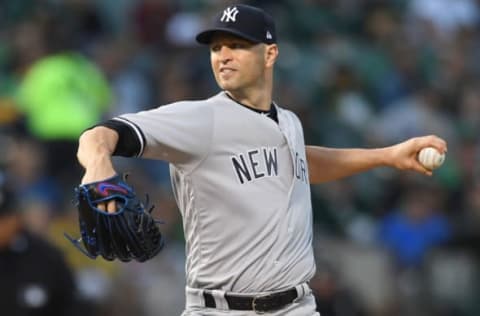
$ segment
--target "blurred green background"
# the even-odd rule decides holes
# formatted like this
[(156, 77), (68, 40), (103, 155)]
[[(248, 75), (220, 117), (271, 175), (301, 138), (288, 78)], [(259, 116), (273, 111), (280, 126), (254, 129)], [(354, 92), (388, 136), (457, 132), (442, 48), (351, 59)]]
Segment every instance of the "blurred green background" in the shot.
[[(344, 180), (312, 187), (318, 272), (311, 284), (322, 316), (389, 315), (416, 316), (480, 315), (479, 297), (480, 183), (480, 0), (273, 0), (243, 2), (265, 8), (276, 19), (280, 53), (276, 71), (275, 101), (297, 113), (303, 121), (307, 143), (335, 147), (380, 147), (418, 135), (435, 134), (447, 140), (449, 149), (445, 163), (431, 178), (382, 168)], [(20, 209), (30, 230), (48, 238), (63, 251), (75, 274), (80, 295), (90, 315), (121, 315), (169, 316), (181, 314), (184, 302), (184, 263), (182, 226), (169, 186), (168, 166), (162, 162), (114, 158), (119, 170), (131, 172), (131, 180), (138, 191), (149, 193), (156, 206), (156, 215), (168, 222), (163, 228), (169, 245), (158, 257), (146, 263), (119, 264), (85, 258), (66, 242), (62, 232), (77, 233), (76, 210), (72, 204), (73, 188), (80, 180), (82, 171), (75, 158), (78, 137), (85, 128), (118, 114), (148, 109), (181, 99), (198, 99), (210, 96), (218, 91), (210, 70), (208, 50), (196, 44), (193, 38), (211, 16), (230, 2), (214, 0), (16, 0), (0, 2), (0, 164), (13, 181), (14, 192), (20, 199)]]

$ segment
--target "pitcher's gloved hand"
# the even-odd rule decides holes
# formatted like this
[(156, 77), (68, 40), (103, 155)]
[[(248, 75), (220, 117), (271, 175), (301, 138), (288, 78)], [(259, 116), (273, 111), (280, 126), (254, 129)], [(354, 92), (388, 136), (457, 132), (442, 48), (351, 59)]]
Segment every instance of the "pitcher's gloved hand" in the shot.
[[(152, 258), (160, 252), (164, 245), (164, 240), (158, 227), (158, 222), (150, 215), (154, 206), (148, 207), (148, 195), (145, 204), (139, 200), (134, 190), (125, 182), (125, 176), (117, 175), (111, 178), (101, 181), (84, 184), (75, 188), (75, 201), (78, 211), (81, 237), (77, 240), (65, 234), (68, 239), (81, 251), (90, 258), (94, 259), (99, 255), (108, 260), (118, 259), (125, 262), (133, 260), (142, 262)], [(116, 212), (109, 213), (101, 209), (97, 205), (105, 205), (111, 201), (115, 202)], [(82, 248), (80, 241), (84, 244)]]

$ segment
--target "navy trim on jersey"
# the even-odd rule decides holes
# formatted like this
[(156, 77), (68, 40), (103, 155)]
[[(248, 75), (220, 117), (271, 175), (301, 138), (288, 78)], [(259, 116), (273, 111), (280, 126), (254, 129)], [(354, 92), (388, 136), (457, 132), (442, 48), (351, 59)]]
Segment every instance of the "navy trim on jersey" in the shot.
[(122, 117), (116, 117), (111, 120), (113, 120), (118, 121), (123, 123), (130, 127), (131, 131), (132, 132), (133, 132), (136, 137), (135, 138), (139, 147), (138, 151), (136, 151), (136, 157), (141, 157), (143, 154), (145, 148), (146, 140), (145, 136), (141, 130), (138, 125), (127, 119)]
[(111, 129), (117, 132), (119, 138), (115, 149), (112, 154), (113, 156), (134, 157), (140, 157), (143, 153), (145, 141), (145, 137), (137, 125), (130, 121), (126, 119), (117, 117), (100, 123), (95, 126), (103, 126)]

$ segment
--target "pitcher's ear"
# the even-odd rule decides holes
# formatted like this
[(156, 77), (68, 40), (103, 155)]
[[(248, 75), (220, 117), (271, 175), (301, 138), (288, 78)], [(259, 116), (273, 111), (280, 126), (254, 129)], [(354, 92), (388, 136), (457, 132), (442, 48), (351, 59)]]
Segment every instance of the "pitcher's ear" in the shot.
[(273, 67), (279, 54), (278, 47), (276, 44), (268, 44), (270, 45), (266, 45), (265, 52), (265, 56), (266, 66), (269, 67)]

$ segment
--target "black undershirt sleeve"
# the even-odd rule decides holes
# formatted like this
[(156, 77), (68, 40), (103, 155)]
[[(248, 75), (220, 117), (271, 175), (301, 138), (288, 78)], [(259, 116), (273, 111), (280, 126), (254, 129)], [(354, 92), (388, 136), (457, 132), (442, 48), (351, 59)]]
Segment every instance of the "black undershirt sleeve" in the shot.
[(118, 120), (111, 119), (98, 124), (95, 126), (103, 126), (111, 129), (116, 131), (119, 137), (116, 147), (113, 153), (113, 156), (134, 157), (139, 155), (141, 150), (141, 143), (132, 127)]

